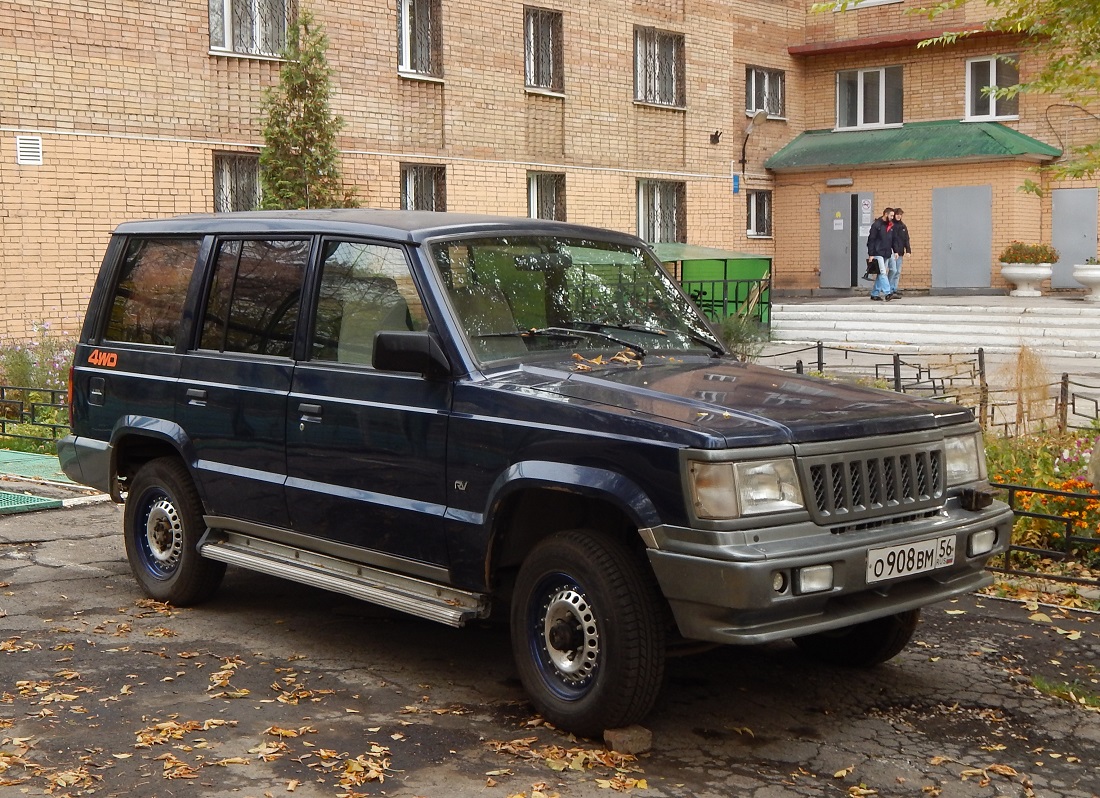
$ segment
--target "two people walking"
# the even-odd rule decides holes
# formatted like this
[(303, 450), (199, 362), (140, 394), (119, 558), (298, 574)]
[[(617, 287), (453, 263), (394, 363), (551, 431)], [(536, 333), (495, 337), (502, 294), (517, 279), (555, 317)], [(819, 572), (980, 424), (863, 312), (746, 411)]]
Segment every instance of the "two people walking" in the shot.
[(902, 219), (904, 211), (900, 208), (886, 208), (881, 216), (872, 223), (867, 240), (868, 266), (873, 259), (877, 264), (878, 273), (871, 291), (870, 298), (874, 301), (887, 301), (900, 297), (898, 288), (904, 255), (911, 254), (910, 240), (907, 228)]

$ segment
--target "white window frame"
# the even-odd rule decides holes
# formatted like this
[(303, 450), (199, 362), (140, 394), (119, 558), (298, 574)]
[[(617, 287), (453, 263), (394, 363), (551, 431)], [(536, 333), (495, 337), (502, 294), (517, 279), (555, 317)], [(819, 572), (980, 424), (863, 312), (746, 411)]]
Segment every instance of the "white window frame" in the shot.
[[(214, 198), (213, 207), (215, 212), (226, 212), (259, 209), (261, 200), (261, 183), (259, 171), (259, 155), (235, 152), (215, 152), (213, 161), (214, 175)], [(233, 205), (230, 199), (249, 188), (235, 184), (239, 176), (235, 170), (250, 165), (254, 171), (250, 176), (252, 184), (251, 188), (252, 200), (248, 207)]]
[[(565, 177), (564, 173), (539, 172), (533, 171), (528, 173), (528, 210), (529, 218), (539, 218), (560, 221), (566, 221), (565, 196)], [(541, 215), (538, 210), (548, 204), (553, 208), (553, 214), (549, 216)]]
[[(401, 209), (406, 210), (419, 210), (446, 211), (446, 166), (438, 164), (426, 164), (404, 163), (401, 166)], [(426, 181), (430, 175), (432, 196), (430, 204), (422, 202), (422, 193), (418, 188), (421, 180)]]
[[(886, 122), (886, 101), (888, 93), (886, 83), (888, 69), (903, 69), (899, 64), (881, 67), (838, 70), (835, 77), (835, 96), (836, 130), (869, 129), (899, 127), (903, 124), (904, 114), (904, 71), (902, 71), (902, 108), (903, 120), (896, 122)], [(841, 125), (841, 75), (853, 72), (858, 75), (856, 108), (857, 118), (857, 124)], [(876, 72), (879, 76), (879, 85), (878, 112), (879, 122), (865, 123), (863, 117), (865, 84), (865, 76)]]
[[(527, 88), (558, 94), (564, 93), (563, 64), (563, 13), (558, 10), (524, 6), (524, 28), (525, 84)], [(542, 74), (549, 63), (549, 76)]]
[[(771, 119), (781, 119), (786, 118), (785, 107), (785, 71), (752, 65), (746, 67), (746, 114), (751, 115), (760, 110), (765, 110)], [(761, 81), (764, 85), (764, 107), (756, 108), (756, 88)], [(778, 109), (774, 112), (768, 107), (770, 98), (777, 98)]]
[[(441, 4), (439, 0), (398, 0), (399, 25), (398, 72), (403, 75), (442, 78), (442, 65), (438, 62), (438, 54), (441, 49), (439, 38), (442, 34), (441, 23)], [(423, 14), (418, 15), (414, 12), (417, 8), (426, 9), (427, 21), (428, 29), (427, 35), (429, 52), (427, 65), (414, 63), (412, 42), (416, 31), (414, 27), (415, 20), (424, 18)]]
[[(686, 202), (686, 183), (679, 181), (644, 179), (637, 179), (638, 236), (645, 241), (653, 243), (666, 241), (685, 244), (686, 232), (683, 221), (686, 216), (686, 208), (681, 206), (681, 202)], [(666, 236), (661, 224), (662, 217), (671, 219), (674, 228), (671, 237)]]
[[(753, 238), (771, 238), (773, 234), (773, 192), (769, 190), (747, 191), (747, 236)], [(764, 206), (762, 215), (760, 205)]]
[(836, 2), (833, 12), (845, 12), (869, 7), (892, 4), (898, 4), (904, 2), (904, 0), (854, 0), (846, 6), (841, 2)]
[[(208, 0), (210, 43), (210, 52), (218, 54), (276, 58), (280, 58), (287, 42), (287, 29), (293, 14), (292, 0)], [(252, 21), (251, 29), (248, 33), (249, 43), (237, 43), (239, 31), (233, 26), (238, 15), (234, 13), (235, 7), (247, 9)], [(281, 30), (277, 30), (272, 26), (265, 25), (265, 18), (273, 7), (281, 9)]]
[[(683, 34), (642, 26), (634, 26), (634, 42), (635, 102), (682, 109), (686, 106), (685, 47), (685, 38)], [(670, 57), (665, 51), (670, 46), (673, 52)], [(671, 93), (665, 88), (671, 86)]]
[[(970, 58), (966, 62), (965, 86), (966, 84), (964, 120), (970, 121), (1015, 120), (1019, 118), (1017, 97), (1016, 110), (1010, 113), (998, 113), (998, 108), (1000, 104), (1008, 101), (987, 97), (990, 107), (990, 114), (976, 115), (971, 113), (972, 105), (975, 98), (975, 93), (980, 93), (985, 86), (974, 86), (972, 77), (973, 65), (979, 62), (988, 63), (991, 85), (995, 88), (1005, 88), (998, 84), (997, 68), (999, 63), (1004, 63), (998, 55)], [(1007, 85), (1014, 85), (1019, 82), (1018, 62), (1013, 64), (1016, 69), (1016, 77), (1012, 84)], [(1018, 58), (1018, 54), (1003, 54), (1014, 61)]]

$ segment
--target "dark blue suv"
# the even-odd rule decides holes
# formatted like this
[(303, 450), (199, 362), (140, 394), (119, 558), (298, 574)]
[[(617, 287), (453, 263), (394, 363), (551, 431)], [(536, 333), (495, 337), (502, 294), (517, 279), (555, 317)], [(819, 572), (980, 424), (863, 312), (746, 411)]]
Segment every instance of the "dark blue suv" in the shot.
[(989, 492), (980, 431), (968, 409), (738, 363), (644, 243), (632, 236), (557, 222), (422, 212), (332, 210), (203, 215), (122, 224), (111, 238), (72, 367), (72, 433), (58, 448), (66, 474), (125, 501), (124, 541), (132, 571), (148, 595), (178, 604), (198, 603), (216, 591), (228, 563), (315, 585), (456, 626), (487, 615), (495, 602), (509, 606), (516, 666), (537, 709), (558, 726), (589, 736), (645, 717), (659, 693), (667, 647), (674, 638), (744, 645), (792, 637), (803, 650), (831, 662), (869, 666), (898, 654), (913, 633), (921, 606), (988, 584), (982, 565), (1008, 545), (1012, 513)]

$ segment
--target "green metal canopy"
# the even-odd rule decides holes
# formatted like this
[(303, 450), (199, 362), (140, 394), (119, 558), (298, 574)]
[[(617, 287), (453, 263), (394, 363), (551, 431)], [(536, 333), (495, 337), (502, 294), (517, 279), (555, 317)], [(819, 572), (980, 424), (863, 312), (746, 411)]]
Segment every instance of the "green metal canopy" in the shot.
[(967, 122), (949, 120), (941, 121), (907, 123), (901, 127), (846, 131), (818, 130), (804, 132), (766, 161), (765, 166), (774, 171), (804, 171), (841, 166), (926, 164), (936, 162), (983, 161), (1021, 158), (1038, 162), (1061, 156), (1061, 150), (996, 122)]
[(703, 260), (753, 260), (766, 259), (770, 260), (769, 256), (673, 242), (658, 242), (650, 245), (663, 263), (678, 261)]

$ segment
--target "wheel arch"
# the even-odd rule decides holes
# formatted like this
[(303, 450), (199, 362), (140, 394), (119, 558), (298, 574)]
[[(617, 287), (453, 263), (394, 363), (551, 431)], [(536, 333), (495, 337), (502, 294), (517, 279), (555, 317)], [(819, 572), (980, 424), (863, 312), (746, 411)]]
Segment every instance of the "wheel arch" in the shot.
[(486, 564), (486, 584), (494, 584), (501, 573), (516, 569), (529, 551), (543, 539), (557, 532), (580, 527), (599, 528), (641, 548), (644, 543), (638, 531), (661, 523), (656, 508), (642, 488), (629, 478), (614, 470), (542, 461), (526, 461), (512, 466), (498, 479), (487, 516), (492, 522), (491, 543)]
[(179, 425), (165, 420), (140, 416), (122, 416), (112, 431), (111, 440), (111, 473), (110, 482), (112, 499), (120, 503), (122, 486), (145, 464), (160, 457), (176, 457), (189, 469), (194, 457), (189, 455), (191, 448), (187, 436)]

